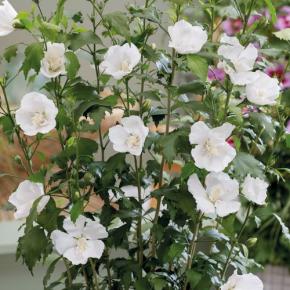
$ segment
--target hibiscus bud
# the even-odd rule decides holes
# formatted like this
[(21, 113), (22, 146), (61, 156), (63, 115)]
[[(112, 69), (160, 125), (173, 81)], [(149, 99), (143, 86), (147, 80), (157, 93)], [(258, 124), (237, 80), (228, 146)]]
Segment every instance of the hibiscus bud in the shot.
[(246, 243), (249, 248), (254, 247), (258, 240), (256, 237), (254, 238), (249, 238)]
[(92, 174), (88, 172), (86, 174), (85, 172), (84, 179), (84, 180), (86, 184), (90, 184), (94, 183), (95, 180)]

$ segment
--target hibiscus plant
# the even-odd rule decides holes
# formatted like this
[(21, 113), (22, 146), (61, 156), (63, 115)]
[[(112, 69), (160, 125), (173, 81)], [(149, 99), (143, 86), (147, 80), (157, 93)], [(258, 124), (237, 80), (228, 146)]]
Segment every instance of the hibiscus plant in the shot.
[[(2, 62), (7, 69), (0, 79), (2, 99), (0, 105), (0, 124), (9, 141), (20, 145), (22, 152), (13, 158), (28, 174), (8, 200), (15, 209), (15, 218), (23, 220), (24, 233), (18, 242), (17, 258), (23, 260), (31, 272), (39, 261), (48, 263), (48, 269), (43, 281), (44, 289), (148, 289), (159, 290), (180, 289), (262, 290), (263, 282), (254, 274), (263, 268), (252, 258), (259, 235), (245, 235), (249, 227), (258, 233), (263, 224), (263, 216), (268, 205), (267, 193), (269, 181), (278, 180), (286, 183), (289, 170), (277, 162), (276, 152), (281, 145), (289, 149), (289, 135), (285, 130), (289, 108), (289, 98), (280, 78), (266, 72), (266, 67), (278, 56), (289, 58), (289, 47), (290, 33), (287, 29), (273, 35), (265, 34), (265, 28), (276, 22), (276, 10), (271, 0), (221, 1), (156, 0), (126, 1), (120, 11), (114, 10), (115, 0), (77, 0), (80, 11), (71, 11), (67, 0), (58, 0), (53, 14), (47, 15), (42, 9), (42, 0), (33, 0), (31, 12), (17, 12), (8, 1), (4, 0), (0, 6), (0, 39), (18, 30), (33, 40), (8, 46), (3, 54)], [(237, 14), (242, 24), (240, 31), (234, 36), (220, 31), (226, 15)], [(13, 104), (10, 93), (21, 75), (28, 85), (18, 104)], [(285, 246), (289, 248), (290, 240), (289, 229), (277, 212), (273, 217), (279, 224)], [(44, 142), (55, 151), (52, 157), (39, 149)], [(272, 37), (279, 41), (281, 49), (270, 45)], [(64, 273), (54, 273), (57, 264), (63, 264)], [(19, 64), (16, 71), (10, 68), (15, 60)], [(35, 167), (35, 159), (43, 161), (41, 167)], [(254, 12), (260, 14), (249, 25)]]

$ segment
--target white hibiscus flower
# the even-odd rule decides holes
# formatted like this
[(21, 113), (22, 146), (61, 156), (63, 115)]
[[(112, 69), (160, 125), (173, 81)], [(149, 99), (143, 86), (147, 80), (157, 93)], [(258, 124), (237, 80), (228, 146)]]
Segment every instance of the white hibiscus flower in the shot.
[(278, 98), (281, 89), (279, 85), (279, 81), (275, 78), (272, 78), (263, 72), (259, 71), (254, 73), (258, 76), (257, 77), (256, 80), (246, 86), (246, 96), (249, 101), (257, 105), (273, 105), (276, 103), (276, 99)]
[(235, 272), (232, 276), (230, 276), (228, 280), (225, 284), (221, 286), (221, 290), (247, 290), (251, 289), (256, 290), (263, 290), (263, 283), (260, 279), (260, 278), (256, 276), (251, 273), (247, 274), (239, 275)]
[(238, 198), (239, 194), (239, 184), (235, 179), (231, 179), (229, 175), (225, 173), (221, 172), (217, 173), (212, 172), (207, 175), (205, 181), (206, 188), (203, 187), (197, 175), (195, 174), (191, 175), (188, 181), (188, 189), (195, 199), (197, 204), (197, 208), (202, 212), (207, 215), (215, 215), (223, 217), (236, 212), (240, 209), (240, 202)]
[(47, 45), (47, 50), (45, 53), (44, 57), (41, 62), (41, 69), (40, 71), (45, 77), (50, 78), (55, 78), (60, 75), (62, 74), (66, 74), (65, 63), (65, 51), (66, 53), (65, 45), (62, 43), (54, 43), (48, 42)]
[(242, 186), (242, 192), (246, 198), (250, 201), (255, 203), (259, 205), (264, 205), (267, 197), (267, 189), (269, 185), (268, 183), (261, 179), (252, 177), (249, 175), (247, 175)]
[(6, 0), (4, 0), (0, 6), (0, 36), (5, 36), (9, 34), (14, 31), (14, 22), (17, 15), (17, 13), (11, 4)]
[(180, 54), (185, 54), (198, 53), (202, 48), (206, 42), (208, 37), (207, 32), (200, 26), (194, 26), (184, 20), (180, 20), (173, 25), (175, 26), (169, 26), (168, 31), (171, 39), (168, 46), (173, 48)]
[(109, 138), (113, 145), (114, 150), (118, 152), (128, 152), (133, 155), (140, 156), (142, 151), (145, 140), (149, 132), (149, 130), (144, 124), (141, 118), (137, 116), (126, 117), (121, 119), (120, 124), (122, 125), (117, 125), (109, 129)]
[(236, 153), (235, 149), (226, 142), (226, 139), (230, 137), (231, 134), (235, 127), (229, 123), (224, 123), (222, 126), (211, 129), (202, 121), (194, 123), (191, 128), (191, 132), (189, 138), (191, 144), (197, 144), (194, 149), (192, 149), (191, 153), (197, 167), (206, 169), (207, 171), (211, 171), (218, 172), (223, 171), (228, 165), (235, 157)]
[(137, 47), (133, 43), (129, 44), (127, 43), (121, 46), (117, 45), (110, 47), (104, 57), (103, 61), (100, 65), (100, 70), (104, 73), (110, 75), (117, 80), (121, 79), (132, 72), (135, 66), (139, 63), (141, 59), (141, 55)]
[(45, 196), (43, 184), (39, 183), (34, 183), (27, 180), (20, 183), (17, 189), (9, 198), (9, 202), (16, 207), (16, 211), (14, 214), (15, 219), (20, 219), (28, 217), (33, 204), (36, 200), (40, 198), (37, 207), (37, 212), (40, 213), (45, 207), (49, 200), (49, 196)]
[(232, 66), (223, 61), (218, 64), (218, 67), (223, 68), (230, 77), (233, 84), (240, 85), (245, 85), (254, 81), (257, 79), (257, 75), (252, 71), (256, 60), (258, 56), (258, 51), (253, 44), (250, 44), (246, 47), (242, 46), (239, 41), (236, 37), (230, 37), (224, 34), (221, 39), (221, 45), (218, 50), (218, 55), (222, 56), (226, 60), (231, 62)]
[(45, 95), (36, 92), (32, 92), (25, 95), (22, 99), (20, 107), (16, 112), (16, 120), (17, 126), (18, 124), (27, 136), (33, 136), (39, 133), (45, 134), (55, 128), (56, 124), (56, 118), (58, 111), (52, 100), (48, 99)]
[(89, 258), (96, 258), (98, 259), (102, 256), (105, 246), (101, 239), (107, 238), (108, 234), (104, 226), (100, 225), (99, 221), (94, 221), (83, 216), (79, 216), (74, 224), (68, 216), (64, 221), (63, 227), (66, 232), (63, 232), (59, 230), (52, 231), (51, 238), (54, 246), (57, 252), (62, 255), (69, 260), (72, 264), (77, 265), (82, 264), (86, 264)]

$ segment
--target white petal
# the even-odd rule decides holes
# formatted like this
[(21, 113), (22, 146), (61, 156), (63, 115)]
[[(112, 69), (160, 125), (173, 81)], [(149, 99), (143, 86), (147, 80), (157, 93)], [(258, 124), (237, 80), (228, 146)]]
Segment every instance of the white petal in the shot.
[(221, 217), (224, 217), (232, 213), (238, 212), (240, 208), (241, 205), (239, 201), (217, 201), (215, 204), (217, 215)]
[(105, 227), (101, 224), (100, 225), (99, 221), (88, 220), (84, 229), (83, 234), (86, 238), (93, 240), (103, 239), (108, 237), (108, 234)]
[(70, 217), (68, 217), (64, 220), (63, 224), (63, 228), (65, 229), (67, 233), (74, 237), (81, 237), (84, 230), (85, 224), (86, 223), (88, 219), (85, 217), (81, 215), (82, 216), (79, 216), (75, 223), (72, 221), (71, 221)]
[(66, 258), (74, 265), (85, 264), (88, 262), (88, 256), (83, 253), (80, 253), (76, 247), (72, 247), (74, 248), (69, 248), (68, 250), (64, 251), (66, 252), (62, 255)]
[(193, 144), (198, 144), (202, 143), (207, 139), (210, 132), (210, 130), (206, 124), (202, 121), (197, 121), (199, 122), (194, 123), (191, 128), (191, 132), (189, 136), (190, 143)]
[(192, 174), (189, 178), (187, 183), (188, 189), (188, 190), (194, 197), (197, 196), (202, 196), (206, 198), (207, 197), (206, 192), (199, 179), (197, 175), (196, 174)]
[(89, 258), (97, 258), (97, 259), (101, 258), (102, 255), (104, 251), (105, 246), (103, 242), (99, 240), (90, 240), (88, 241), (87, 242), (87, 248), (85, 252), (84, 253), (85, 256)]
[(67, 250), (72, 248), (74, 247), (76, 243), (74, 238), (68, 234), (58, 230), (56, 230), (52, 232), (51, 235), (52, 242), (57, 252), (61, 255), (63, 255)]
[(235, 126), (229, 123), (224, 123), (222, 126), (218, 127), (212, 129), (212, 132), (218, 137), (224, 139), (224, 140), (229, 138), (231, 136), (233, 129), (234, 131)]

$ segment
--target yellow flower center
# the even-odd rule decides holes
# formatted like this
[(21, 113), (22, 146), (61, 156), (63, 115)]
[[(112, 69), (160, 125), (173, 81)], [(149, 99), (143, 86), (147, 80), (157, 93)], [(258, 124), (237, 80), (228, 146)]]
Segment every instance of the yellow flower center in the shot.
[(121, 66), (121, 71), (128, 72), (130, 72), (129, 63), (127, 60), (123, 60), (125, 61), (122, 61)]
[(42, 127), (46, 125), (47, 123), (47, 117), (45, 112), (35, 112), (32, 117), (32, 124), (37, 127)]
[(220, 186), (216, 185), (217, 186), (214, 186), (211, 190), (209, 194), (209, 199), (214, 203), (215, 203), (219, 200), (220, 200), (222, 192), (222, 188)]
[(77, 238), (76, 246), (78, 251), (81, 253), (85, 252), (87, 248), (87, 242), (86, 238), (82, 237), (78, 239)]
[(214, 143), (209, 139), (208, 138), (205, 142), (204, 146), (207, 153), (211, 155), (217, 155), (218, 153), (218, 151)]
[(131, 134), (128, 138), (126, 144), (127, 142), (127, 145), (131, 148), (138, 148), (140, 145), (141, 141), (139, 136), (135, 134)]

